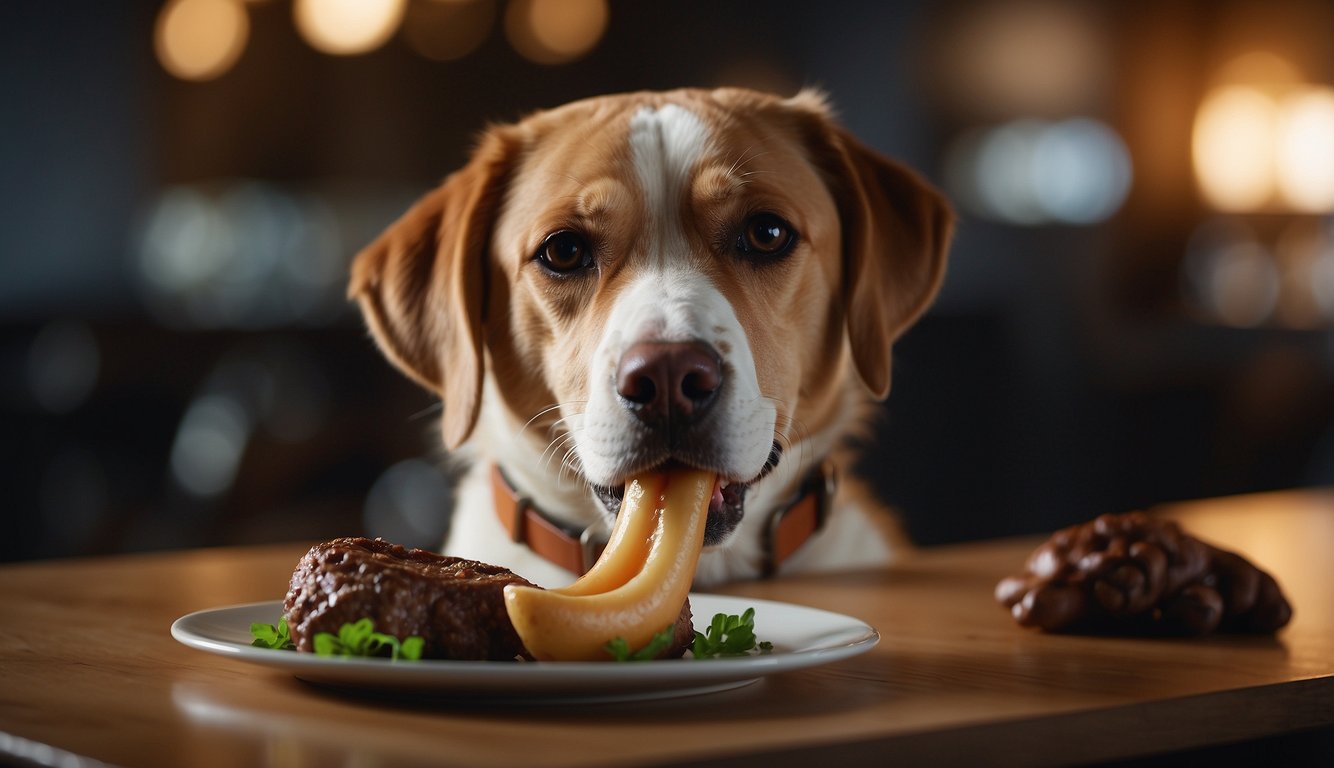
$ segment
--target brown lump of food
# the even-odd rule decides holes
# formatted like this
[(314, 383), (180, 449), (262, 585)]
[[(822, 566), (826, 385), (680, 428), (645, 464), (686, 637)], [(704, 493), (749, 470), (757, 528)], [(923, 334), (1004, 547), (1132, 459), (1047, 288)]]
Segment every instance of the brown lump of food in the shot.
[(995, 598), (1010, 611), (1019, 624), (1051, 631), (1132, 634), (1205, 634), (1213, 631), (1271, 633), (1287, 624), (1293, 612), (1274, 579), (1241, 556), (1195, 539), (1173, 522), (1156, 519), (1141, 512), (1103, 515), (1092, 521), (1056, 532), (1029, 556), (1024, 572), (1004, 579), (996, 586)]
[(297, 563), (283, 606), (292, 639), (299, 651), (313, 651), (313, 637), (319, 632), (337, 633), (342, 625), (370, 617), (377, 631), (402, 639), (415, 635), (424, 638), (423, 658), (467, 660), (511, 660), (523, 654), (523, 647), (508, 618), (502, 592), (506, 584), (532, 585), (505, 568), (396, 545), (379, 539), (339, 538), (314, 547)]

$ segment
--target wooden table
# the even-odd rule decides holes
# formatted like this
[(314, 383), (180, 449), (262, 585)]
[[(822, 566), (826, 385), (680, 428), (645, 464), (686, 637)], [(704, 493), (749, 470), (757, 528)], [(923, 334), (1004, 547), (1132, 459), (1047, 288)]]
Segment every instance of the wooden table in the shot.
[(307, 685), (289, 676), (181, 646), (167, 634), (171, 620), (193, 610), (279, 597), (302, 545), (205, 550), (4, 566), (0, 573), (0, 755), (53, 763), (75, 755), (123, 765), (461, 765), (590, 766), (675, 763), (816, 764), (1054, 764), (1119, 758), (1235, 741), (1334, 723), (1334, 492), (1310, 490), (1180, 504), (1163, 510), (1202, 537), (1241, 551), (1276, 575), (1295, 607), (1295, 620), (1275, 638), (1117, 639), (1046, 635), (1018, 628), (990, 597), (996, 580), (1017, 569), (1037, 538), (1005, 540), (928, 549), (888, 570), (739, 584), (727, 593), (819, 606), (858, 616), (878, 627), (884, 639), (868, 654), (819, 668), (780, 674), (745, 688), (706, 696), (617, 705), (467, 707), (419, 701), (354, 698)]

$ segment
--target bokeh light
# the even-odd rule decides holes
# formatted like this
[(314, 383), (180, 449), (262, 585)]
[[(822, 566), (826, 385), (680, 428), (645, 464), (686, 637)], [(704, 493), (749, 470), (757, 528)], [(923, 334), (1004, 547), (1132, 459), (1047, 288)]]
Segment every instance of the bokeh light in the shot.
[(1275, 312), (1280, 291), (1280, 276), (1271, 255), (1260, 244), (1253, 242), (1239, 242), (1226, 247), (1214, 253), (1208, 264), (1207, 287), (1211, 307), (1220, 320), (1237, 327), (1252, 327), (1260, 325)]
[(230, 239), (233, 233), (206, 195), (191, 187), (182, 186), (165, 189), (150, 209), (140, 239), (139, 268), (147, 287), (150, 300), (160, 296), (182, 295), (195, 291), (224, 267), (225, 254), (231, 250)]
[(1281, 271), (1282, 281), (1278, 318), (1285, 327), (1313, 329), (1324, 327), (1334, 320), (1334, 219), (1299, 216), (1287, 223), (1279, 233), (1274, 246), (1275, 257)]
[(367, 495), (363, 515), (363, 525), (368, 536), (377, 536), (408, 545), (429, 548), (439, 548), (448, 525), (451, 511), (451, 493), (449, 481), (436, 464), (422, 459), (409, 459), (393, 465), (378, 478)]
[(461, 59), (475, 50), (484, 42), (494, 26), (497, 13), (495, 0), (430, 0), (412, 3), (408, 8), (402, 31), (403, 37), (414, 51), (431, 60), (444, 62)]
[(166, 188), (148, 210), (139, 234), (138, 263), (145, 304), (163, 322), (174, 327), (226, 327), (259, 328), (298, 322), (325, 322), (347, 307), (342, 298), (347, 256), (344, 252), (338, 220), (322, 197), (296, 193), (266, 182), (239, 180), (204, 186), (184, 185)]
[(1107, 125), (1087, 117), (1060, 121), (1018, 120), (967, 133), (953, 144), (947, 157), (947, 181), (958, 200), (974, 212), (999, 221), (1021, 225), (1055, 224), (1087, 225), (1106, 220), (1119, 209), (1129, 191), (1133, 173), (1128, 151), (1119, 136)]
[(1235, 327), (1273, 327), (1297, 329), (1322, 329), (1334, 322), (1334, 217), (1291, 216), (1279, 217), (1247, 217), (1222, 214), (1203, 223), (1192, 234), (1182, 267), (1183, 291), (1191, 307), (1207, 320)]
[(1244, 213), (1263, 211), (1311, 213), (1334, 213), (1334, 87), (1304, 85), (1301, 74), (1289, 61), (1263, 50), (1238, 57), (1220, 69), (1216, 86), (1205, 95), (1196, 115), (1192, 139), (1193, 168), (1204, 200), (1219, 211)]
[(1005, 221), (1018, 224), (1039, 224), (1044, 218), (1032, 181), (1030, 170), (1034, 163), (1041, 124), (1036, 121), (1017, 121), (999, 127), (980, 136), (973, 172), (972, 185), (976, 192), (972, 197), (979, 211)]
[(71, 411), (83, 403), (95, 388), (101, 363), (100, 347), (89, 328), (83, 322), (68, 320), (51, 322), (38, 332), (29, 350), (27, 362), (27, 376), (29, 387), (35, 400), (50, 412), (60, 413)]
[(1251, 228), (1233, 216), (1211, 220), (1200, 226), (1193, 234), (1182, 266), (1185, 292), (1192, 304), (1212, 320), (1234, 327), (1255, 327), (1263, 324), (1273, 316), (1278, 305), (1281, 287), (1281, 274), (1271, 251)]
[(232, 486), (252, 429), (252, 419), (244, 406), (233, 396), (222, 394), (208, 394), (197, 398), (190, 404), (180, 424), (171, 448), (169, 461), (172, 474), (179, 486), (192, 495), (205, 498), (221, 495)]
[(1055, 221), (1072, 224), (1092, 224), (1109, 218), (1122, 204), (1129, 190), (1132, 173), (1128, 151), (1118, 135), (1107, 125), (1092, 119), (1073, 119), (1049, 125), (1039, 133), (1031, 170), (1035, 192), (1041, 208)]
[(511, 0), (507, 9), (505, 22), (507, 36), (514, 48), (526, 58), (537, 63), (550, 65), (570, 62), (585, 55), (595, 47), (602, 37), (608, 24), (609, 10), (606, 0)]
[(354, 55), (369, 52), (381, 46), (393, 36), (404, 16), (406, 0), (295, 0), (293, 10), (295, 24), (302, 37), (313, 47), (325, 53), (336, 55)]
[(1212, 91), (1200, 107), (1194, 127), (1192, 148), (1194, 165), (1202, 194), (1211, 205), (1222, 211), (1248, 211), (1262, 208), (1273, 195), (1275, 181), (1273, 156), (1277, 130), (1277, 105), (1270, 95), (1252, 86), (1230, 85)]
[(1278, 118), (1278, 138), (1275, 158), (1279, 191), (1287, 203), (1297, 210), (1305, 212), (1334, 212), (1334, 88), (1308, 88), (1291, 94), (1284, 99)]
[(170, 0), (160, 10), (156, 21), (154, 39), (158, 60), (169, 73), (184, 80), (204, 81), (216, 78), (230, 69), (244, 50), (249, 34), (249, 23), (246, 8), (235, 0)]
[(971, 115), (1003, 120), (1021, 115), (1048, 116), (1079, 113), (1093, 108), (1111, 80), (1112, 62), (1106, 20), (1099, 17), (1092, 4), (1050, 0), (995, 0), (986, 3), (962, 4), (945, 34), (933, 44), (933, 63), (942, 78), (939, 93), (955, 110)]

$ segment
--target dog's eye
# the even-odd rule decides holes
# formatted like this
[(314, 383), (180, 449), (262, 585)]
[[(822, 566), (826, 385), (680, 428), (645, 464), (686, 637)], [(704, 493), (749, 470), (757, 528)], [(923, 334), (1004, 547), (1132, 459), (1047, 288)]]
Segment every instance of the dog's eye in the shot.
[(549, 271), (558, 275), (567, 275), (589, 267), (593, 264), (592, 251), (584, 237), (574, 232), (566, 230), (551, 234), (543, 241), (536, 254), (537, 261)]
[(796, 233), (790, 224), (778, 216), (770, 213), (762, 213), (750, 217), (745, 223), (737, 239), (736, 248), (743, 255), (773, 258), (784, 255), (792, 246), (796, 239)]

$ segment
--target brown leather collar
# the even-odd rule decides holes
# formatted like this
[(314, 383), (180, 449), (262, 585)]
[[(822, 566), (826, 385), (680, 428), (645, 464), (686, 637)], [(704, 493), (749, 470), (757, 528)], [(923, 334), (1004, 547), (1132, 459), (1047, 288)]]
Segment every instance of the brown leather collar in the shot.
[[(586, 574), (606, 546), (606, 537), (594, 532), (595, 525), (585, 529), (571, 528), (543, 511), (529, 498), (516, 491), (498, 464), (493, 466), (492, 485), (496, 514), (513, 541), (524, 544), (546, 560), (577, 575)], [(794, 499), (771, 513), (762, 538), (763, 551), (762, 576), (769, 577), (808, 540), (823, 527), (830, 501), (837, 487), (836, 473), (831, 465), (823, 465), (813, 470), (803, 482)]]

